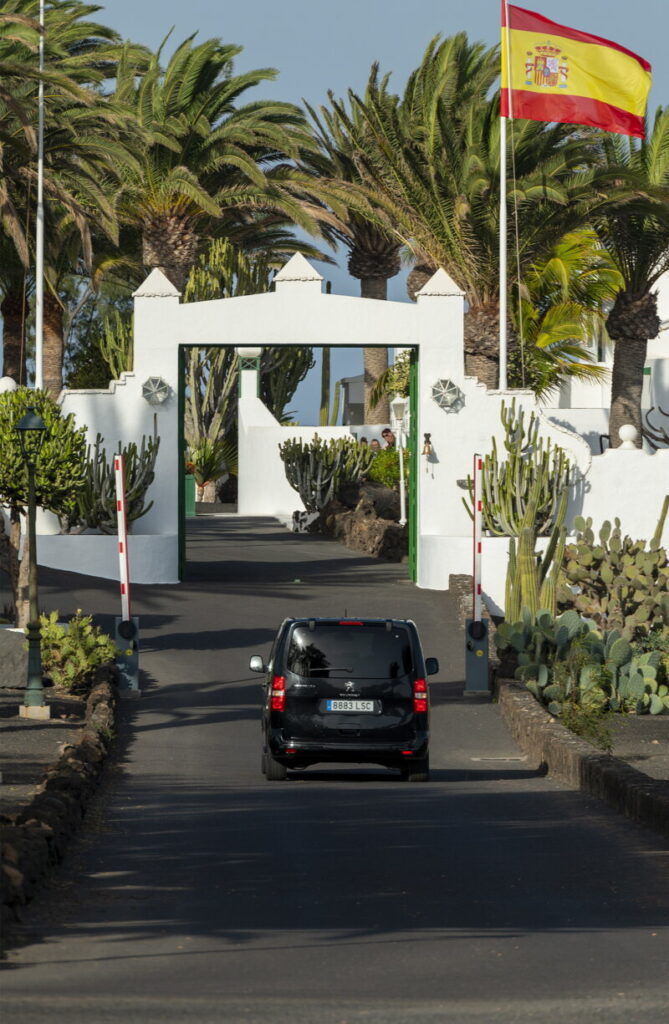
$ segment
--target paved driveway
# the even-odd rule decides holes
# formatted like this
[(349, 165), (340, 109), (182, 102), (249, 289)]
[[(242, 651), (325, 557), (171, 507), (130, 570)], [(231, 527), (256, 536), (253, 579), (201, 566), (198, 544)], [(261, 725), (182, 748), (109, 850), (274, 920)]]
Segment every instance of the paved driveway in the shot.
[[(669, 999), (669, 855), (662, 840), (559, 784), (528, 770), (491, 704), (461, 697), (461, 643), (447, 595), (418, 590), (404, 580), (402, 567), (377, 563), (317, 538), (292, 536), (270, 520), (204, 519), (191, 523), (189, 580), (179, 587), (136, 588), (147, 690), (141, 701), (124, 707), (118, 754), (84, 832), (49, 894), (26, 914), (22, 947), (9, 953), (2, 982), (4, 1014), (15, 1024), (58, 1022), (275, 1022), (297, 1024), (402, 1024), (406, 1022), (588, 1022), (665, 1024)], [(250, 653), (266, 653), (275, 627), (285, 614), (410, 615), (419, 625), (427, 655), (438, 655), (443, 670), (433, 688), (433, 782), (412, 786), (379, 769), (303, 772), (284, 784), (267, 784), (259, 773), (259, 681), (247, 669)], [(44, 572), (42, 589), (57, 595), (61, 610), (117, 610), (116, 586)]]

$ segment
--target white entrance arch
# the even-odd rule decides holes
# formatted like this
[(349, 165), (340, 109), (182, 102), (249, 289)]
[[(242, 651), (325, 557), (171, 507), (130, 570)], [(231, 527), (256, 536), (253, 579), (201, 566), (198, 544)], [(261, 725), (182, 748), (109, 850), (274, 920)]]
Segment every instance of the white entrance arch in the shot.
[[(492, 436), (503, 442), (500, 405), (511, 399), (542, 418), (542, 433), (564, 448), (588, 478), (569, 514), (579, 511), (599, 521), (610, 514), (610, 482), (624, 470), (629, 495), (647, 494), (649, 500), (621, 510), (628, 530), (639, 536), (652, 536), (665, 486), (668, 451), (652, 456), (615, 449), (593, 460), (589, 445), (579, 436), (545, 417), (530, 391), (489, 391), (475, 378), (465, 377), (463, 335), (464, 296), (443, 269), (438, 270), (419, 293), (416, 303), (373, 300), (323, 293), (322, 276), (298, 253), (276, 276), (275, 292), (182, 305), (179, 293), (158, 270), (152, 272), (135, 294), (134, 369), (104, 391), (66, 391), (62, 397), (63, 408), (88, 426), (90, 440), (102, 432), (110, 448), (153, 432), (154, 415), (161, 440), (155, 479), (149, 494), (154, 506), (132, 531), (129, 544), (132, 580), (145, 583), (174, 582), (178, 579), (179, 489), (180, 470), (179, 425), (180, 352), (187, 346), (330, 346), (412, 348), (418, 351), (417, 396), (414, 434), (420, 454), (425, 433), (430, 433), (432, 455), (418, 455), (416, 545), (418, 586), (447, 590), (450, 574), (471, 572), (471, 522), (462, 502), (463, 492), (458, 485), (471, 471), (473, 453), (489, 451)], [(40, 562), (116, 579), (117, 563), (114, 537), (48, 537), (40, 542)], [(483, 538), (483, 589), (501, 604), (506, 558), (504, 539)], [(157, 376), (169, 385), (173, 397), (154, 410), (142, 396), (142, 384)], [(240, 400), (240, 421), (258, 428), (262, 413), (253, 394)], [(241, 458), (241, 473), (253, 473), (252, 490), (259, 491), (257, 470)], [(311, 433), (323, 433), (336, 428), (310, 428)], [(249, 481), (242, 479), (239, 491), (249, 491)], [(284, 428), (293, 433), (304, 434), (306, 428)]]

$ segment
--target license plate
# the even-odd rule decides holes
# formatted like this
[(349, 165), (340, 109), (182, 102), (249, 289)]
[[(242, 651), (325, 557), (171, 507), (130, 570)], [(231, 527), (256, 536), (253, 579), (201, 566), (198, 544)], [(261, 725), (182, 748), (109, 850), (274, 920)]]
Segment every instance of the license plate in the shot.
[(374, 700), (340, 699), (328, 699), (326, 702), (326, 710), (334, 712), (374, 712)]

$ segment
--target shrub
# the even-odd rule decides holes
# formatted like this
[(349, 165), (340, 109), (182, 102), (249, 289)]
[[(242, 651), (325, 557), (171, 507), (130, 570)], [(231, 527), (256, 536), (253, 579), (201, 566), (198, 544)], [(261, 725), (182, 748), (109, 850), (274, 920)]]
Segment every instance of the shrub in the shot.
[[(393, 448), (380, 450), (374, 455), (374, 459), (366, 475), (368, 479), (379, 483), (389, 488), (398, 489), (400, 477), (399, 460), (399, 451)], [(409, 461), (408, 451), (404, 450), (404, 476), (407, 480)]]
[(58, 610), (40, 616), (42, 665), (44, 673), (49, 676), (57, 687), (67, 690), (77, 689), (84, 685), (97, 667), (113, 661), (118, 653), (113, 640), (97, 626), (93, 626), (91, 616), (84, 616), (79, 609), (67, 625), (58, 624)]

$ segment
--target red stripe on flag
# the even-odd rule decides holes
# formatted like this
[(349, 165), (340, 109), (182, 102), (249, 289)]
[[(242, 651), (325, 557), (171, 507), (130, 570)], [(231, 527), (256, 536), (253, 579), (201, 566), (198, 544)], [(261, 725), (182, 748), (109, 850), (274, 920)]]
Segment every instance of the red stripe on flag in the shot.
[[(562, 95), (542, 94), (529, 90), (514, 90), (512, 92), (512, 106), (514, 118), (551, 122), (580, 124), (599, 128), (606, 131), (644, 138), (645, 134), (644, 118), (606, 103), (590, 98)], [(509, 117), (508, 89), (502, 89), (500, 113), (502, 117)]]
[[(557, 23), (534, 12), (509, 4), (509, 26), (511, 30), (529, 31), (561, 37), (591, 44), (605, 46), (626, 54), (636, 60), (647, 71), (651, 71), (651, 66), (649, 62), (629, 49), (606, 38), (591, 34)], [(502, 26), (506, 27), (506, 4), (502, 1)]]

